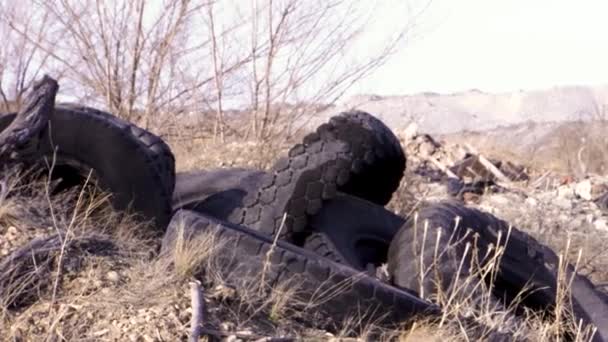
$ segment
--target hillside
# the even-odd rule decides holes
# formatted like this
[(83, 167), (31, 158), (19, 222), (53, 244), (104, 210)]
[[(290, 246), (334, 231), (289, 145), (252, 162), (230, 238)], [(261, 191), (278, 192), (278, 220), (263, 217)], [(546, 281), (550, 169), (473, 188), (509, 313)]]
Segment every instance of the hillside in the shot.
[(528, 122), (556, 122), (598, 119), (607, 114), (606, 109), (608, 102), (608, 86), (565, 86), (542, 90), (510, 92), (493, 94), (474, 90), (450, 94), (424, 93), (401, 96), (387, 96), (367, 95), (355, 96), (323, 113), (309, 123), (311, 127), (316, 126), (337, 111), (356, 108), (374, 113), (396, 131), (402, 130), (412, 121), (416, 121), (422, 131), (432, 134), (444, 134), (465, 131), (479, 131)]

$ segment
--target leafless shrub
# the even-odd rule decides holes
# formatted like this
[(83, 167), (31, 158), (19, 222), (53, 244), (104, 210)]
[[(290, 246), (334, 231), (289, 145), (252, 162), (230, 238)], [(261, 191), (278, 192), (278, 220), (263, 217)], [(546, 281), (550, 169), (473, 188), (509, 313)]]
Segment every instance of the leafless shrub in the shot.
[[(109, 3), (91, 0), (80, 2), (65, 0), (50, 1), (28, 0), (9, 11), (2, 11), (0, 33), (10, 48), (0, 53), (1, 61), (12, 63), (0, 63), (0, 91), (5, 107), (18, 99), (42, 68), (58, 73), (66, 98), (97, 106), (153, 129), (166, 129), (171, 123), (200, 122), (213, 114), (214, 127), (213, 134), (223, 140), (226, 133), (235, 131), (227, 124), (231, 115), (247, 115), (249, 123), (238, 129), (247, 137), (263, 138), (294, 133), (308, 118), (330, 106), (351, 87), (384, 63), (407, 42), (414, 25), (429, 5), (425, 2), (420, 8), (397, 2), (393, 5), (404, 13), (396, 23), (375, 16), (377, 4), (341, 0), (304, 2), (292, 0), (281, 1), (263, 0), (243, 2), (196, 0), (166, 0), (161, 2), (120, 0)], [(367, 29), (381, 21), (386, 28), (387, 35), (371, 38)], [(2, 1), (2, 8), (13, 8), (9, 1)], [(4, 91), (10, 85), (14, 90)], [(238, 108), (236, 114), (230, 108)]]

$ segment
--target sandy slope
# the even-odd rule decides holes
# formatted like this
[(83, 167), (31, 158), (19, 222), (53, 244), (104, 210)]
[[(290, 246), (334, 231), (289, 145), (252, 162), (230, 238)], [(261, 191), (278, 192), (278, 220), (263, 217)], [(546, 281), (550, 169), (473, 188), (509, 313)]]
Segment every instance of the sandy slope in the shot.
[(340, 110), (356, 108), (374, 113), (395, 130), (403, 130), (413, 119), (417, 122), (421, 130), (433, 134), (452, 133), (465, 130), (483, 130), (530, 121), (536, 122), (565, 121), (595, 118), (606, 114), (608, 102), (608, 86), (589, 87), (581, 86), (570, 86), (566, 87), (556, 87), (544, 90), (526, 91), (492, 94), (474, 90), (451, 94), (424, 93), (405, 96), (392, 96), (384, 97), (373, 95), (356, 96), (321, 114), (309, 124), (315, 126)]

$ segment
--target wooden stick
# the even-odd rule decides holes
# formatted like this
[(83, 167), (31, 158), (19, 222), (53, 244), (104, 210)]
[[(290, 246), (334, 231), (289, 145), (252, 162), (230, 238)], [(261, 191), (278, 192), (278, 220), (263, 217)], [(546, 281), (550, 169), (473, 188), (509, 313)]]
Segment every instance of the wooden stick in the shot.
[(205, 318), (205, 304), (201, 287), (201, 283), (197, 280), (189, 282), (191, 293), (192, 316), (191, 323), (191, 332), (189, 340), (191, 342), (196, 342), (200, 339)]
[(512, 181), (501, 171), (492, 163), (482, 155), (478, 153), (478, 158), (481, 164), (502, 182), (506, 183), (510, 183)]
[(28, 142), (39, 134), (46, 126), (51, 114), (54, 110), (55, 98), (58, 88), (57, 82), (46, 74), (41, 81), (35, 83), (32, 90), (26, 99), (26, 103), (17, 114), (15, 118), (7, 128), (0, 133), (0, 165), (12, 159), (12, 154), (18, 149), (25, 146)]
[(6, 180), (0, 180), (0, 207), (8, 195), (9, 189)]
[(489, 171), (499, 180), (504, 183), (511, 183), (511, 180), (491, 162), (469, 144), (465, 143), (465, 147), (473, 154), (477, 156), (481, 164)]
[(460, 179), (460, 177), (459, 177), (455, 174), (446, 166), (433, 157), (429, 156), (427, 159), (442, 171), (448, 175), (448, 176), (453, 178)]
[(546, 171), (546, 172), (542, 174), (539, 178), (536, 179), (532, 185), (532, 188), (535, 188), (541, 185), (541, 182), (545, 180), (550, 173), (551, 175), (551, 171)]

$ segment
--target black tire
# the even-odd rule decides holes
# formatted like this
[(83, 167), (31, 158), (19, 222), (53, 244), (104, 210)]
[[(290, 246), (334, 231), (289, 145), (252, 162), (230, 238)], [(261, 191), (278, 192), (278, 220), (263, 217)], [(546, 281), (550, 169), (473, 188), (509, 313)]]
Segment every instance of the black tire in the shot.
[[(40, 150), (23, 162), (27, 164), (44, 163), (51, 165), (57, 149), (53, 176), (66, 179), (66, 185), (80, 184), (92, 168), (101, 188), (110, 191), (112, 195), (111, 201), (114, 207), (119, 210), (130, 208), (144, 220), (152, 220), (159, 234), (164, 231), (172, 215), (171, 198), (175, 182), (174, 158), (168, 146), (158, 137), (110, 114), (89, 108), (70, 105), (57, 105), (41, 140)], [(14, 119), (14, 114), (0, 117), (0, 129), (4, 129)]]
[[(360, 270), (365, 270), (368, 264), (379, 265), (386, 262), (388, 247), (392, 239), (405, 220), (378, 205), (347, 194), (338, 193), (335, 198), (325, 202), (318, 213), (310, 217), (308, 230), (314, 232), (305, 239), (302, 247), (313, 251), (336, 262), (346, 264)], [(227, 220), (230, 212), (241, 205), (246, 194), (255, 189), (260, 179), (265, 173), (261, 171), (234, 168), (236, 169), (219, 169), (178, 174), (174, 196), (174, 210), (187, 209), (214, 217), (221, 220)]]
[(230, 169), (220, 169), (204, 170), (177, 174), (175, 190), (173, 196), (173, 210), (185, 209), (209, 215), (221, 220), (228, 220), (231, 213), (243, 206), (243, 200), (248, 193), (255, 191), (260, 180), (266, 172), (239, 168), (232, 168)]
[[(332, 321), (328, 325), (343, 323), (346, 318), (351, 317), (380, 324), (395, 326), (417, 315), (435, 315), (439, 313), (438, 308), (419, 298), (413, 293), (390, 286), (347, 266), (336, 263), (307, 250), (279, 240), (275, 246), (271, 237), (249, 228), (221, 221), (192, 211), (180, 210), (174, 216), (168, 228), (162, 244), (161, 255), (170, 257), (178, 237), (182, 236), (187, 241), (202, 233), (212, 234), (217, 251), (214, 264), (220, 266), (213, 271), (220, 272), (222, 281), (229, 283), (237, 282), (247, 287), (258, 285), (262, 279), (266, 285), (271, 286), (287, 281), (295, 281), (294, 285), (298, 286), (294, 296), (303, 303), (308, 303), (315, 297), (315, 312), (323, 314)], [(327, 297), (318, 298), (318, 294), (327, 293)]]
[[(552, 250), (516, 228), (512, 228), (509, 234), (509, 224), (489, 214), (452, 202), (445, 202), (423, 208), (419, 213), (417, 220), (410, 218), (397, 234), (390, 245), (388, 259), (389, 272), (395, 285), (417, 290), (421, 288), (427, 293), (433, 293), (438, 290), (435, 286), (436, 277), (427, 277), (426, 281), (420, 284), (420, 262), (430, 265), (436, 262), (434, 270), (442, 280), (440, 285), (444, 291), (448, 290), (456, 278), (461, 260), (465, 260), (459, 275), (460, 279), (467, 277), (472, 258), (483, 260), (491, 245), (496, 245), (500, 233), (502, 246), (507, 236), (509, 236), (499, 266), (494, 285), (495, 298), (504, 299), (508, 304), (518, 295), (524, 294), (521, 304), (527, 307), (548, 312), (556, 303), (559, 259)], [(572, 285), (571, 296), (573, 311), (576, 318), (595, 325), (598, 329), (594, 341), (608, 341), (608, 304), (587, 278), (575, 274)], [(463, 259), (466, 242), (477, 246), (477, 254)], [(437, 227), (442, 227), (442, 232), (438, 247), (439, 257), (435, 257), (435, 246), (438, 236)], [(429, 222), (425, 240), (423, 240), (422, 227), (425, 221)], [(564, 276), (568, 279), (575, 273), (571, 265)], [(459, 225), (455, 229), (455, 219), (460, 218)], [(423, 242), (427, 247), (420, 251)]]
[(327, 134), (338, 140), (347, 142), (352, 150), (354, 160), (350, 167), (350, 178), (344, 185), (337, 187), (341, 192), (349, 194), (383, 206), (387, 204), (398, 187), (405, 171), (406, 163), (406, 157), (399, 140), (390, 129), (380, 120), (368, 113), (361, 111), (352, 111), (342, 113), (331, 118), (328, 123), (322, 125), (313, 133), (304, 138), (304, 142), (322, 139)]
[(315, 232), (307, 238), (303, 248), (310, 249), (335, 261), (342, 262), (360, 270), (365, 270), (369, 263), (378, 266), (387, 261), (388, 248), (399, 228), (404, 224), (405, 220), (380, 206), (362, 199), (344, 194), (340, 194), (333, 199), (324, 203), (323, 208), (309, 220), (309, 229)]
[(310, 134), (303, 139), (303, 144), (299, 144), (290, 149), (288, 156), (278, 160), (268, 174), (261, 178), (258, 191), (247, 195), (244, 201), (244, 207), (237, 210), (230, 216), (230, 221), (249, 226), (273, 236), (281, 230), (281, 237), (300, 246), (311, 232), (306, 230), (308, 217), (318, 213), (324, 201), (335, 197), (337, 191), (343, 189), (356, 196), (365, 196), (369, 199), (381, 202), (388, 201), (392, 193), (397, 187), (402, 176), (405, 165), (405, 157), (401, 148), (388, 143), (394, 136), (381, 122), (369, 114), (361, 112), (349, 112), (331, 119), (329, 124), (321, 125), (315, 133)]

